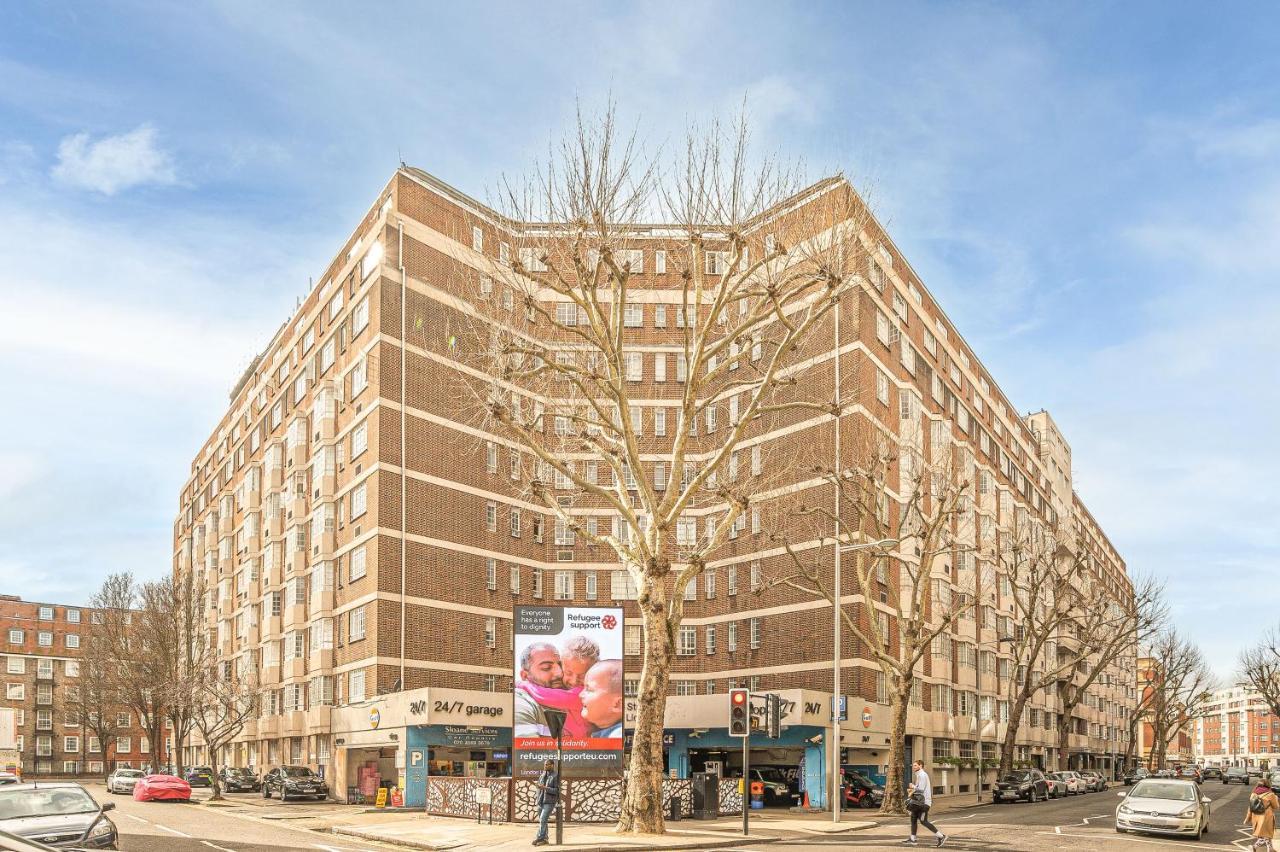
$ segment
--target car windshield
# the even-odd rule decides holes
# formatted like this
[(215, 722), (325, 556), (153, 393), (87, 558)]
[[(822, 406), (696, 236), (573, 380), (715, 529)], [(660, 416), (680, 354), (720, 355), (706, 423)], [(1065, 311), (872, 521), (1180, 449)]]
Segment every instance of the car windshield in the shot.
[(99, 810), (96, 803), (85, 790), (78, 787), (48, 787), (44, 788), (10, 791), (0, 791), (0, 820), (73, 814), (92, 813)]
[(306, 767), (284, 767), (281, 773), (287, 777), (307, 777), (305, 778), (313, 777), (312, 771)]
[(785, 783), (786, 778), (783, 772), (776, 768), (766, 768), (758, 770), (761, 778), (772, 782)]
[(1150, 780), (1144, 780), (1135, 786), (1130, 793), (1130, 797), (1143, 798), (1164, 799), (1178, 801), (1196, 801), (1195, 788), (1186, 783), (1173, 783)]
[(1031, 780), (1031, 775), (1027, 772), (1013, 772), (1005, 774), (1000, 780), (1007, 783), (1020, 783)]
[(141, 770), (117, 770), (116, 773), (117, 777), (131, 777), (136, 778), (145, 776)]

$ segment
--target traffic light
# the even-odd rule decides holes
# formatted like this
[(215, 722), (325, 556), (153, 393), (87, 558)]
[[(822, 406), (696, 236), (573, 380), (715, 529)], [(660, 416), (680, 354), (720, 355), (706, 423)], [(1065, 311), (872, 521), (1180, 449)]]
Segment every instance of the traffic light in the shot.
[(780, 696), (774, 693), (770, 693), (767, 697), (767, 737), (775, 739), (779, 738), (781, 733), (780, 729), (781, 725), (781, 700)]
[(750, 694), (748, 689), (731, 689), (729, 692), (730, 708), (729, 735), (736, 737), (748, 737), (750, 732)]

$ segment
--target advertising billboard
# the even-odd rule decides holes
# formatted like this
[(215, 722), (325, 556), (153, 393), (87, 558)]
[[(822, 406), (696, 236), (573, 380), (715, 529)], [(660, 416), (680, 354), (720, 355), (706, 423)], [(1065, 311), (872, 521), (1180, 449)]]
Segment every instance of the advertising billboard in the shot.
[(546, 711), (564, 711), (565, 721), (562, 736), (564, 778), (618, 777), (622, 775), (624, 750), (623, 643), (623, 609), (596, 607), (522, 606), (514, 609), (513, 775), (517, 777), (537, 777), (546, 758), (556, 758), (556, 744)]

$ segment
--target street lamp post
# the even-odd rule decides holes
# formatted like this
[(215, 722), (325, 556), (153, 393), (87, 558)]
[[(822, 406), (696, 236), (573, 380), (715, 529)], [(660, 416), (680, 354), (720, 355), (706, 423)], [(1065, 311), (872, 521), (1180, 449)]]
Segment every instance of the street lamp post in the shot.
[[(886, 548), (898, 545), (899, 540), (887, 538), (872, 542), (840, 545), (838, 537), (841, 530), (837, 529), (834, 564), (833, 587), (833, 688), (831, 700), (830, 762), (832, 775), (830, 784), (833, 822), (839, 822), (842, 804), (842, 771), (840, 737), (840, 716), (839, 709), (842, 702), (841, 671), (842, 584), (840, 555), (844, 552)], [(840, 496), (837, 492), (837, 505)]]
[[(978, 699), (975, 703), (975, 712), (977, 732), (977, 766), (976, 801), (981, 802), (982, 785), (984, 773), (983, 736), (982, 732), (983, 726), (979, 707), (981, 702), (980, 690), (981, 686), (981, 627), (977, 627), (978, 638), (977, 647), (979, 656), (977, 680), (978, 692)], [(1003, 643), (1012, 643), (1016, 641), (1013, 637), (997, 637), (995, 643), (997, 650)], [(998, 698), (999, 691), (998, 660), (993, 671), (993, 676), (996, 680), (996, 688), (995, 692)], [(993, 705), (992, 716), (993, 732), (997, 725), (998, 712)]]

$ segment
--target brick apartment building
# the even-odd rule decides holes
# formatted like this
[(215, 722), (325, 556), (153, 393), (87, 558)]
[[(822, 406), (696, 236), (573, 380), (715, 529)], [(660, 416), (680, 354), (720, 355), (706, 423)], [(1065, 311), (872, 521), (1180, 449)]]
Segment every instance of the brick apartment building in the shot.
[(1197, 761), (1205, 765), (1259, 767), (1265, 770), (1274, 770), (1280, 760), (1280, 718), (1274, 715), (1261, 695), (1245, 687), (1236, 686), (1212, 692), (1205, 704), (1203, 714), (1195, 720), (1192, 746)]
[(19, 751), (24, 775), (100, 775), (114, 766), (139, 767), (150, 762), (150, 744), (134, 713), (122, 710), (123, 731), (112, 749), (105, 749), (89, 731), (83, 727), (72, 705), (83, 657), (82, 643), (92, 626), (93, 611), (89, 608), (25, 601), (14, 595), (0, 595), (0, 655), (4, 682), (3, 707), (15, 710)]
[[(502, 218), (420, 169), (401, 167), (311, 291), (235, 385), (227, 411), (191, 464), (174, 528), (174, 569), (202, 575), (211, 593), (209, 626), (223, 655), (243, 672), (256, 672), (264, 688), (264, 709), (222, 758), (235, 764), (307, 763), (332, 775), (340, 798), (359, 766), (373, 765), (405, 786), (405, 772), (425, 759), (433, 773), (502, 773), (510, 742), (511, 606), (536, 602), (633, 607), (634, 589), (609, 553), (558, 532), (553, 515), (518, 492), (506, 469), (518, 450), (462, 421), (455, 386), (464, 367), (456, 357), (478, 334), (466, 303), (478, 294), (459, 285), (511, 260)], [(1006, 527), (1019, 512), (1075, 529), (1090, 555), (1092, 590), (1121, 599), (1133, 596), (1123, 561), (1072, 487), (1071, 447), (1046, 411), (1021, 416), (876, 222), (870, 219), (861, 238), (871, 251), (870, 286), (849, 294), (841, 306), (844, 418), (875, 419), (897, 432), (903, 415), (915, 419), (931, 453), (959, 448), (980, 486), (974, 505), (984, 535)], [(831, 612), (828, 604), (760, 583), (779, 557), (753, 519), (715, 557), (687, 593), (667, 716), (670, 767), (681, 774), (711, 761), (734, 761), (722, 734), (728, 710), (722, 694), (734, 684), (790, 695), (790, 738), (769, 757), (821, 773), (821, 733), (830, 724)], [(1000, 696), (1011, 662), (994, 641), (1012, 606), (992, 590), (990, 600), (927, 659), (909, 717), (910, 750), (928, 761), (975, 756), (979, 725), (989, 728), (981, 751), (991, 760), (1009, 705)], [(674, 359), (676, 268), (668, 268), (661, 227), (632, 254), (641, 293), (625, 324), (627, 339), (640, 352), (637, 395), (649, 397), (644, 429), (658, 458), (663, 450), (657, 412), (680, 391), (679, 365)], [(1124, 749), (1125, 713), (1135, 694), (1134, 657), (1128, 654), (1095, 683), (1075, 712), (1069, 746), (1071, 767), (1109, 767)], [(842, 676), (852, 707), (841, 736), (845, 763), (882, 768), (888, 730), (887, 695), (874, 664), (846, 637)], [(1042, 693), (1030, 704), (1017, 759), (1055, 766), (1058, 697)], [(832, 416), (749, 443), (832, 452)], [(485, 707), (493, 729), (488, 746), (436, 739), (448, 725), (476, 725), (452, 707)], [(827, 180), (805, 190), (792, 205), (822, 204), (828, 193), (853, 192), (843, 181)], [(829, 355), (816, 357), (806, 381), (834, 385)], [(973, 771), (960, 769), (938, 783), (952, 792), (972, 790)], [(639, 672), (639, 618), (625, 637), (628, 666)], [(766, 240), (768, 215), (753, 238)]]

